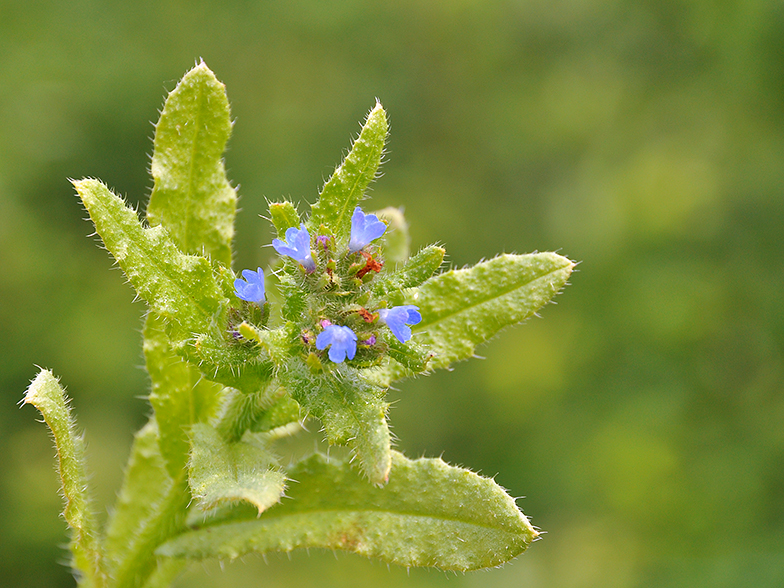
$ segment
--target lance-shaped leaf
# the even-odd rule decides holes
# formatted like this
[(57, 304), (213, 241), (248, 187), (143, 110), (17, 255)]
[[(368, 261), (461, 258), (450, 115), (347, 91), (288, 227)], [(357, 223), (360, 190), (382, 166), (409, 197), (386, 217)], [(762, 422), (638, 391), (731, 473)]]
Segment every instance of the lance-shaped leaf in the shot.
[(146, 521), (151, 518), (158, 503), (172, 483), (172, 478), (168, 475), (158, 442), (158, 429), (153, 419), (136, 434), (128, 463), (125, 472), (124, 481), (114, 508), (110, 515), (107, 527), (106, 543), (107, 557), (114, 563), (124, 559), (131, 547), (134, 538), (138, 536)]
[(366, 188), (375, 177), (380, 164), (388, 129), (386, 114), (381, 104), (377, 102), (375, 106), (369, 113), (358, 138), (354, 142), (348, 154), (341, 165), (337, 168), (325, 185), (317, 201), (312, 207), (312, 213), (308, 223), (309, 230), (316, 231), (322, 224), (332, 231), (339, 242), (348, 242), (351, 226), (351, 217), (355, 208), (363, 198)]
[(215, 280), (209, 262), (203, 257), (182, 254), (172, 241), (163, 227), (144, 228), (133, 210), (98, 180), (84, 179), (73, 183), (106, 247), (112, 254), (138, 293), (156, 312), (177, 323), (185, 330), (194, 333), (214, 333), (224, 321), (226, 301)]
[(199, 371), (176, 355), (172, 349), (161, 316), (150, 312), (145, 321), (143, 347), (147, 370), (151, 378), (152, 390), (149, 399), (155, 413), (160, 435), (160, 449), (170, 476), (175, 477), (187, 464), (190, 447), (188, 432), (192, 424), (206, 421), (214, 415), (221, 399), (223, 387), (206, 379)]
[(211, 265), (206, 258), (181, 253), (169, 237), (165, 227), (144, 228), (139, 221), (136, 213), (99, 181), (88, 179), (73, 182), (106, 247), (113, 255), (138, 293), (167, 323), (167, 333), (177, 354), (185, 357), (212, 380), (247, 391), (256, 390), (271, 378), (272, 364), (268, 358), (249, 347), (233, 344), (226, 338), (227, 310), (229, 302), (215, 278)]
[(345, 550), (404, 566), (432, 566), (447, 570), (465, 571), (500, 565), (522, 553), (538, 535), (512, 499), (493, 481), (461, 468), (450, 466), (438, 458), (410, 460), (394, 451), (389, 484), (376, 488), (360, 478), (350, 466), (315, 455), (297, 465), (289, 474), (297, 483), (291, 485), (290, 498), (256, 518), (255, 513), (238, 510), (234, 518), (227, 518), (183, 534), (160, 547), (158, 553), (165, 556), (198, 559), (211, 558), (235, 558), (249, 552), (290, 551), (294, 549), (315, 547)]
[(72, 537), (70, 546), (73, 557), (72, 566), (84, 576), (84, 586), (104, 587), (107, 581), (103, 568), (103, 558), (99, 542), (96, 523), (92, 512), (86, 473), (83, 440), (75, 431), (75, 425), (70, 412), (64, 390), (50, 371), (42, 369), (28, 388), (22, 403), (33, 405), (42, 415), (53, 436), (57, 457), (57, 466), (61, 481), (61, 488), (65, 503), (63, 515), (71, 531)]
[(183, 252), (193, 254), (205, 254), (227, 266), (231, 265), (231, 248), (236, 210), (236, 193), (227, 180), (222, 157), (232, 126), (225, 86), (217, 80), (212, 71), (202, 62), (187, 73), (168, 97), (156, 127), (151, 168), (154, 184), (147, 210), (147, 219), (151, 226), (161, 224), (166, 227), (172, 239)]
[(370, 384), (353, 369), (342, 366), (323, 374), (312, 375), (300, 361), (292, 361), (286, 370), (278, 376), (300, 406), (314, 415), (322, 422), (329, 444), (350, 445), (358, 458), (362, 471), (373, 484), (382, 484), (387, 481), (391, 464), (390, 435), (386, 418), (388, 405), (383, 399), (384, 390)]
[[(419, 287), (408, 290), (403, 303), (418, 306), (423, 321), (411, 327), (417, 342), (434, 354), (427, 367), (434, 368), (445, 368), (458, 361), (472, 357), (477, 346), (493, 337), (505, 327), (519, 323), (532, 315), (542, 307), (564, 287), (574, 266), (572, 261), (554, 253), (538, 253), (523, 255), (504, 254), (466, 269), (454, 270), (432, 277)], [(401, 365), (389, 362), (380, 368), (368, 370), (367, 377), (380, 385), (389, 385), (392, 381), (412, 374)]]
[(250, 503), (261, 513), (274, 504), (278, 502), (285, 488), (286, 477), (278, 467), (274, 456), (261, 442), (258, 437), (234, 443), (226, 443), (215, 429), (206, 424), (197, 424), (191, 428), (192, 452), (189, 467), (190, 485), (193, 496), (197, 499), (200, 509), (209, 510), (227, 503), (234, 503), (242, 501)]

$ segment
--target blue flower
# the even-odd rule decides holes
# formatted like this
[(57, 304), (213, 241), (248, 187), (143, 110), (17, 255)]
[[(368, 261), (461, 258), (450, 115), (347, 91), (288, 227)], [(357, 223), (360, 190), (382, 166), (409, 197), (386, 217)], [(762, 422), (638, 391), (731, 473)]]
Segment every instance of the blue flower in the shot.
[(382, 236), (388, 226), (380, 221), (376, 215), (370, 214), (365, 214), (358, 206), (352, 215), (351, 224), (351, 233), (349, 245), (349, 251), (353, 253), (362, 249), (372, 241)]
[(331, 345), (328, 353), (329, 359), (336, 363), (341, 363), (347, 358), (350, 360), (354, 358), (357, 346), (357, 337), (353, 331), (348, 327), (335, 325), (329, 325), (317, 336), (316, 343), (316, 348), (322, 350)]
[(309, 233), (302, 222), (299, 230), (293, 227), (287, 229), (285, 233), (285, 241), (278, 239), (273, 239), (272, 244), (276, 251), (281, 255), (288, 256), (300, 263), (309, 273), (316, 269), (315, 263), (312, 257), (311, 248), (311, 241)]
[(420, 322), (422, 318), (418, 307), (413, 305), (406, 305), (389, 308), (391, 309), (381, 309), (378, 311), (380, 321), (385, 323), (399, 341), (404, 343), (412, 337), (412, 331), (409, 325), (414, 325)]
[(248, 269), (242, 271), (242, 275), (244, 279), (237, 279), (233, 282), (236, 294), (240, 299), (251, 302), (255, 302), (259, 304), (263, 304), (265, 300), (264, 273), (262, 269), (258, 268), (255, 272)]

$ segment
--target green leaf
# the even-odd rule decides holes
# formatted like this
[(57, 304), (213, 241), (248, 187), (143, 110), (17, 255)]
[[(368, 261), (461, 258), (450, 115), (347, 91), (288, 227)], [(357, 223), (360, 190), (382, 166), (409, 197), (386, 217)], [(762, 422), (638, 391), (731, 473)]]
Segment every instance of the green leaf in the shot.
[(229, 390), (227, 394), (220, 420), (215, 427), (226, 442), (236, 442), (240, 440), (246, 431), (259, 432), (267, 432), (300, 420), (300, 407), (282, 387), (277, 386), (274, 382), (258, 391), (251, 394)]
[(270, 509), (257, 518), (254, 513), (238, 510), (237, 516), (187, 532), (160, 547), (158, 553), (165, 556), (196, 559), (215, 558), (235, 558), (250, 552), (262, 553), (314, 547), (345, 550), (404, 566), (432, 566), (447, 570), (467, 571), (500, 565), (521, 554), (538, 535), (512, 499), (493, 481), (461, 468), (450, 466), (439, 459), (410, 460), (394, 451), (389, 484), (377, 488), (364, 481), (347, 465), (316, 455), (297, 465), (289, 474), (297, 482), (290, 487), (291, 498)]
[(106, 247), (112, 254), (138, 293), (156, 312), (177, 323), (187, 332), (214, 333), (224, 325), (227, 302), (215, 280), (209, 262), (203, 257), (182, 254), (177, 248), (163, 227), (144, 228), (133, 210), (128, 207), (101, 182), (91, 179), (85, 179), (73, 183)]
[(380, 240), (380, 247), (385, 263), (392, 266), (406, 262), (410, 254), (410, 239), (408, 229), (408, 225), (401, 209), (392, 207), (388, 207), (373, 213), (380, 219), (387, 222), (388, 227), (384, 234)]
[(383, 400), (384, 390), (371, 385), (353, 369), (341, 365), (324, 374), (312, 374), (297, 360), (290, 362), (288, 369), (278, 376), (298, 403), (322, 422), (329, 444), (350, 445), (358, 458), (362, 471), (373, 484), (382, 484), (387, 481), (391, 464), (390, 436), (386, 416), (389, 405)]
[(164, 495), (166, 488), (172, 485), (172, 478), (168, 475), (165, 462), (161, 454), (158, 439), (158, 431), (155, 421), (151, 420), (135, 436), (130, 458), (125, 471), (124, 482), (107, 525), (106, 545), (107, 557), (115, 564), (124, 559), (131, 548), (134, 538), (139, 534), (140, 530), (153, 513), (156, 505)]
[(393, 271), (386, 274), (374, 284), (373, 291), (381, 298), (386, 298), (390, 306), (400, 305), (404, 303), (405, 298), (403, 290), (417, 286), (433, 276), (443, 263), (445, 252), (444, 248), (434, 245), (429, 245), (418, 252), (414, 256), (407, 260), (404, 266), (397, 271)]
[(61, 488), (65, 503), (63, 515), (71, 531), (71, 540), (70, 547), (73, 557), (72, 565), (82, 576), (79, 586), (102, 587), (108, 582), (103, 569), (103, 557), (98, 537), (97, 527), (91, 509), (91, 501), (88, 491), (89, 487), (85, 469), (85, 461), (83, 440), (75, 431), (75, 424), (70, 412), (64, 390), (50, 371), (42, 369), (28, 388), (22, 403), (33, 405), (42, 415), (53, 436), (57, 454), (58, 470), (61, 480)]
[(175, 477), (187, 464), (190, 445), (188, 434), (191, 425), (201, 422), (205, 422), (216, 414), (222, 394), (223, 387), (204, 378), (198, 371), (175, 354), (171, 347), (162, 318), (154, 312), (149, 312), (145, 322), (143, 347), (147, 370), (152, 381), (152, 391), (149, 399), (155, 413), (160, 435), (160, 448), (170, 476)]
[(358, 138), (354, 142), (344, 161), (335, 171), (325, 185), (318, 200), (312, 207), (312, 213), (307, 225), (312, 235), (322, 224), (332, 231), (338, 242), (347, 242), (350, 234), (351, 217), (355, 208), (362, 199), (369, 184), (375, 177), (380, 164), (388, 129), (386, 114), (381, 104), (377, 102), (375, 106), (369, 113)]
[(393, 336), (388, 336), (384, 338), (387, 348), (387, 352), (390, 357), (415, 374), (421, 373), (425, 371), (432, 356), (426, 349), (412, 341), (405, 343), (400, 342)]
[(285, 487), (286, 476), (279, 469), (274, 455), (264, 446), (259, 437), (246, 436), (247, 441), (241, 441), (234, 443), (226, 443), (214, 428), (204, 424), (198, 424), (191, 427), (192, 451), (190, 465), (190, 485), (193, 496), (198, 500), (199, 507), (204, 510), (210, 510), (226, 503), (247, 502), (256, 507), (259, 514), (279, 501)]
[(453, 270), (431, 278), (409, 297), (410, 303), (418, 305), (423, 320), (412, 328), (414, 333), (422, 333), (418, 341), (428, 347), (435, 356), (430, 364), (435, 368), (445, 368), (457, 361), (473, 357), (476, 346), (488, 340), (504, 328), (525, 320), (542, 307), (564, 287), (574, 266), (572, 261), (553, 252), (523, 255), (505, 254), (467, 269)]
[(154, 186), (147, 209), (147, 219), (151, 226), (162, 224), (181, 251), (191, 254), (203, 254), (228, 266), (231, 264), (231, 243), (234, 233), (234, 220), (236, 212), (236, 193), (227, 180), (222, 157), (232, 126), (225, 86), (217, 80), (212, 71), (202, 62), (187, 73), (168, 97), (156, 127), (151, 170), (154, 180)]
[(300, 224), (300, 218), (294, 205), (288, 201), (271, 203), (269, 205), (271, 221), (277, 232), (279, 238), (285, 239), (285, 233), (288, 228), (299, 228)]
[[(432, 353), (433, 357), (428, 364), (430, 368), (446, 368), (455, 362), (473, 357), (477, 345), (486, 342), (504, 328), (519, 323), (528, 318), (542, 307), (564, 287), (574, 266), (572, 261), (554, 253), (538, 253), (523, 255), (504, 254), (466, 269), (454, 270), (440, 274), (424, 282), (421, 287), (408, 290), (402, 303), (418, 305), (423, 320), (412, 328), (414, 340)], [(388, 363), (380, 368), (367, 370), (367, 378), (380, 385), (388, 386), (391, 382), (413, 373), (398, 364)]]
[(179, 534), (183, 531), (191, 498), (188, 488), (186, 471), (182, 470), (175, 479), (168, 475), (165, 462), (159, 448), (157, 423), (152, 420), (136, 434), (125, 476), (114, 510), (109, 519), (106, 540), (107, 555), (112, 565), (110, 572), (113, 588), (135, 588), (148, 585), (148, 579), (152, 582), (149, 586), (160, 585), (160, 579), (175, 570), (159, 569), (154, 552), (156, 548), (171, 537)]
[(175, 352), (188, 360), (210, 379), (249, 392), (257, 390), (270, 379), (273, 367), (272, 362), (251, 347), (236, 344), (228, 339), (226, 331), (229, 302), (215, 278), (212, 267), (206, 258), (182, 254), (169, 237), (165, 227), (144, 228), (133, 210), (97, 180), (89, 179), (73, 182), (106, 247), (116, 259), (140, 297), (147, 301), (151, 308), (166, 320), (167, 332)]

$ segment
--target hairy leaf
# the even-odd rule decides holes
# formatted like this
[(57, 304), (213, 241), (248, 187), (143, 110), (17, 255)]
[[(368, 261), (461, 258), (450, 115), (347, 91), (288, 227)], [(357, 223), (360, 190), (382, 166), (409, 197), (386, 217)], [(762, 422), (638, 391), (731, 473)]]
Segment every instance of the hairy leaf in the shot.
[(231, 262), (231, 248), (236, 210), (236, 193), (227, 180), (224, 165), (221, 158), (232, 129), (228, 102), (224, 85), (218, 81), (212, 71), (202, 62), (188, 72), (168, 96), (156, 128), (151, 169), (154, 185), (147, 209), (147, 219), (151, 226), (163, 224), (181, 251), (191, 254), (204, 254), (229, 266)]
[(312, 213), (307, 227), (314, 232), (322, 224), (332, 231), (338, 242), (347, 242), (350, 234), (352, 213), (362, 199), (369, 184), (375, 177), (380, 164), (388, 129), (386, 114), (381, 104), (377, 102), (375, 106), (369, 113), (358, 138), (354, 142), (344, 161), (335, 171), (325, 185), (318, 200), (312, 207)]
[(172, 483), (172, 478), (168, 475), (165, 462), (161, 453), (158, 441), (158, 429), (153, 419), (136, 434), (128, 463), (126, 467), (123, 485), (108, 521), (105, 545), (108, 557), (113, 564), (125, 558), (141, 528), (154, 512), (155, 507)]
[(196, 559), (215, 558), (235, 558), (249, 552), (289, 551), (299, 548), (316, 547), (345, 550), (404, 566), (434, 566), (442, 569), (466, 571), (499, 565), (519, 555), (538, 535), (510, 497), (493, 481), (461, 468), (450, 466), (439, 459), (410, 460), (394, 451), (389, 483), (383, 487), (375, 487), (362, 480), (348, 464), (331, 461), (317, 454), (295, 466), (289, 476), (298, 482), (290, 487), (291, 497), (256, 518), (254, 513), (238, 510), (236, 515), (185, 533), (160, 547), (158, 553), (165, 556)]
[(41, 370), (26, 391), (22, 404), (30, 404), (40, 411), (53, 436), (56, 452), (62, 492), (65, 502), (63, 515), (71, 531), (72, 537), (70, 546), (73, 557), (72, 566), (81, 572), (83, 579), (80, 585), (98, 587), (105, 586), (107, 581), (103, 568), (103, 558), (97, 532), (97, 527), (92, 513), (86, 473), (83, 440), (75, 431), (75, 425), (70, 412), (64, 390), (51, 372), (47, 370)]
[[(466, 269), (454, 270), (437, 275), (424, 282), (420, 287), (408, 290), (402, 303), (418, 305), (423, 320), (412, 328), (415, 341), (434, 354), (428, 365), (432, 368), (446, 368), (455, 362), (472, 357), (478, 345), (487, 341), (504, 328), (527, 319), (542, 307), (564, 287), (574, 266), (572, 261), (554, 253), (536, 253), (524, 255), (505, 254)], [(368, 370), (368, 378), (380, 385), (388, 385), (393, 381), (412, 373), (400, 365), (387, 363), (384, 367)]]
[(454, 362), (471, 357), (477, 345), (487, 341), (505, 327), (518, 323), (531, 316), (561, 290), (566, 283), (574, 265), (569, 259), (553, 253), (540, 253), (525, 255), (502, 255), (467, 269), (449, 271), (428, 280), (412, 295), (410, 303), (418, 306), (423, 317), (421, 322), (413, 327), (414, 333), (422, 333), (421, 341), (436, 355), (432, 361), (433, 367), (447, 367)]
[(431, 277), (439, 269), (443, 262), (446, 250), (435, 245), (431, 245), (424, 248), (408, 259), (399, 270), (390, 272), (373, 284), (373, 289), (380, 298), (387, 298), (390, 306), (404, 304), (405, 296), (403, 290), (418, 286)]
[(373, 484), (382, 484), (387, 481), (391, 464), (390, 435), (386, 418), (388, 406), (383, 399), (384, 390), (371, 385), (350, 368), (339, 367), (327, 373), (314, 375), (298, 362), (294, 361), (285, 372), (279, 376), (297, 402), (321, 421), (330, 444), (350, 445), (358, 458), (362, 471)]
[(279, 238), (285, 239), (285, 233), (288, 228), (299, 228), (300, 224), (300, 218), (294, 205), (287, 200), (282, 202), (270, 203), (269, 207), (271, 220), (275, 228)]
[(214, 415), (218, 408), (222, 393), (223, 387), (207, 379), (195, 368), (176, 355), (172, 349), (162, 319), (156, 313), (150, 312), (145, 321), (143, 347), (147, 370), (151, 378), (152, 388), (149, 400), (155, 412), (159, 430), (161, 453), (166, 461), (166, 466), (170, 476), (175, 477), (187, 464), (190, 445), (188, 434), (191, 425), (201, 422), (205, 422)]
[(193, 449), (189, 466), (190, 485), (193, 496), (198, 500), (199, 507), (204, 510), (209, 510), (226, 503), (247, 502), (255, 506), (259, 513), (278, 502), (285, 488), (286, 477), (278, 467), (275, 457), (257, 438), (246, 436), (247, 441), (232, 443), (225, 442), (214, 428), (204, 424), (197, 424), (192, 427), (191, 432)]
[(250, 393), (228, 390), (223, 405), (221, 417), (216, 427), (222, 438), (228, 442), (236, 442), (240, 440), (245, 432), (249, 430), (253, 432), (267, 432), (297, 422), (301, 419), (299, 405), (288, 393), (285, 389), (273, 383), (256, 392)]
[(156, 312), (177, 323), (186, 331), (198, 333), (214, 333), (225, 320), (226, 301), (215, 280), (209, 263), (205, 258), (181, 253), (172, 241), (163, 227), (144, 228), (133, 210), (128, 207), (101, 182), (91, 179), (85, 179), (73, 183), (106, 247), (112, 254), (138, 293)]
[(267, 357), (250, 347), (233, 344), (225, 332), (229, 302), (216, 280), (211, 266), (206, 258), (182, 254), (169, 237), (165, 227), (144, 228), (138, 219), (136, 213), (99, 181), (87, 179), (74, 184), (108, 250), (112, 253), (138, 293), (167, 323), (167, 332), (175, 352), (188, 360), (210, 379), (249, 392), (257, 390), (270, 379), (273, 366)]

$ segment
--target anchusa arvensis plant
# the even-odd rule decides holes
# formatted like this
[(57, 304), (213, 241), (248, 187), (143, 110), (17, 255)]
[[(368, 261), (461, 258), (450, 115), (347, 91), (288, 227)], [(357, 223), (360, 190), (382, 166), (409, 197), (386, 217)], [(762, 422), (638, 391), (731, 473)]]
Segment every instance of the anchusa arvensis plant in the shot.
[[(498, 565), (519, 555), (538, 535), (513, 499), (493, 481), (435, 458), (409, 459), (391, 448), (385, 392), (394, 381), (444, 368), (473, 356), (476, 347), (507, 326), (521, 322), (546, 304), (565, 285), (574, 263), (554, 253), (499, 256), (469, 268), (443, 271), (444, 249), (433, 244), (410, 254), (406, 222), (398, 209), (366, 212), (365, 193), (381, 162), (387, 131), (386, 113), (378, 102), (369, 113), (357, 139), (304, 218), (290, 201), (270, 203), (270, 218), (277, 234), (271, 243), (278, 256), (270, 271), (243, 269), (238, 277), (231, 267), (237, 193), (227, 180), (221, 157), (232, 128), (225, 88), (202, 62), (189, 72), (168, 97), (156, 128), (151, 170), (154, 184), (143, 223), (133, 209), (96, 179), (73, 182), (103, 242), (149, 309), (145, 319), (143, 348), (150, 381), (151, 420), (136, 435), (120, 495), (104, 530), (94, 521), (82, 445), (62, 388), (49, 370), (40, 371), (23, 400), (39, 409), (54, 435), (65, 500), (64, 516), (71, 530), (72, 565), (80, 586), (132, 587), (168, 585), (189, 561), (312, 547), (346, 550), (405, 566), (433, 566), (450, 570), (470, 570)], [(276, 441), (300, 431), (306, 418), (320, 420), (327, 443), (350, 448), (346, 460), (317, 453), (283, 462), (274, 451)]]

